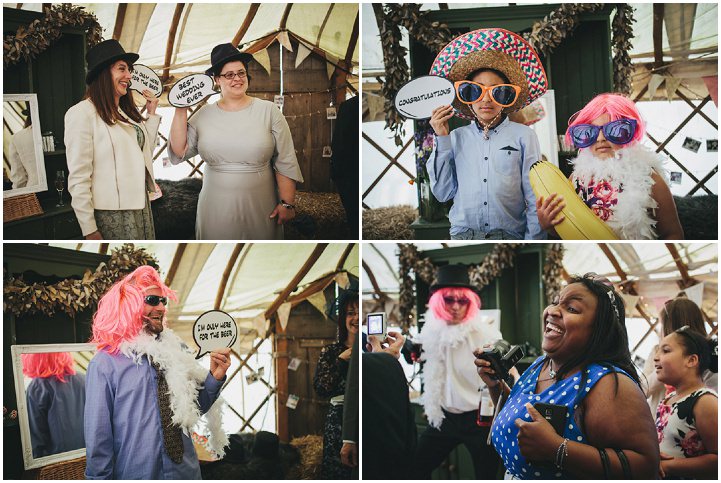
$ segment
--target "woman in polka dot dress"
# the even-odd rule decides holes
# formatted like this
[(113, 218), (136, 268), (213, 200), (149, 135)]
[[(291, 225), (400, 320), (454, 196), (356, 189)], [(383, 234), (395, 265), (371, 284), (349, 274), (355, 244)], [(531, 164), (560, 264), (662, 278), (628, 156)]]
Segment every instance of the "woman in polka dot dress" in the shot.
[[(639, 383), (639, 378), (630, 358), (623, 302), (609, 281), (591, 274), (573, 278), (543, 314), (544, 333), (542, 348), (546, 354), (535, 361), (524, 373), (511, 391), (504, 383), (492, 379), (493, 372), (486, 361), (476, 360), (480, 376), (489, 387), (493, 400), (502, 395), (506, 401), (495, 420), (491, 432), (491, 439), (507, 470), (507, 478), (529, 479), (608, 478), (656, 478), (658, 469), (659, 453), (654, 424)], [(537, 403), (567, 406), (562, 437), (532, 406)]]

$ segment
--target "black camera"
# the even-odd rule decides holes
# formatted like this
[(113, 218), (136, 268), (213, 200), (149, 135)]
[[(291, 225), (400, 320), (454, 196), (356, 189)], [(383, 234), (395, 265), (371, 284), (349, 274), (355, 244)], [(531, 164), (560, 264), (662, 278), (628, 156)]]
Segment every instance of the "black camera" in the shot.
[(509, 386), (513, 386), (513, 380), (509, 373), (510, 369), (515, 366), (518, 361), (524, 357), (524, 352), (521, 346), (516, 345), (512, 346), (506, 340), (497, 340), (491, 347), (487, 348), (476, 354), (477, 358), (486, 360), (491, 363), (491, 367), (495, 372), (494, 378), (504, 380)]

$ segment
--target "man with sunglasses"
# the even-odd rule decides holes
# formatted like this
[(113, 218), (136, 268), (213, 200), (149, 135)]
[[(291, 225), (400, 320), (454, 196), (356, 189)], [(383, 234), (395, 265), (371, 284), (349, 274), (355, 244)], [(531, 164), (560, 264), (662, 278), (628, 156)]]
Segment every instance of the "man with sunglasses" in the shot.
[(209, 371), (200, 366), (181, 339), (165, 326), (164, 320), (168, 299), (176, 300), (175, 293), (162, 282), (157, 271), (149, 266), (142, 266), (117, 283), (100, 299), (93, 321), (93, 342), (97, 344), (97, 352), (88, 366), (86, 381), (85, 432), (87, 465), (85, 475), (87, 479), (201, 479), (199, 461), (190, 436), (198, 424), (207, 424), (208, 448), (222, 455), (228, 440), (222, 429), (222, 402), (216, 403), (230, 364), (230, 348), (211, 352)]
[[(508, 115), (521, 109), (542, 95), (547, 89), (546, 75), (536, 52), (517, 34), (501, 29), (489, 28), (469, 32), (458, 37), (441, 50), (431, 68), (430, 74), (445, 77), (455, 84), (456, 97), (452, 104), (435, 109), (429, 122), (435, 133), (434, 148), (426, 164), (433, 195), (441, 202), (454, 200), (449, 215), (451, 239), (544, 239), (546, 235), (539, 225), (536, 213), (536, 201), (528, 176), (531, 165), (542, 158), (536, 133), (527, 126), (511, 121)], [(472, 121), (469, 125), (450, 130), (449, 121), (455, 116)]]

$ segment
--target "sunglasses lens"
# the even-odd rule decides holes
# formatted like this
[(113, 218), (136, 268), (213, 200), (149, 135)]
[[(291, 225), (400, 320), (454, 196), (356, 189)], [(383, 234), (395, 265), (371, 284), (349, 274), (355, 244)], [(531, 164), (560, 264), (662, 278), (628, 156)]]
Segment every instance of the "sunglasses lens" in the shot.
[(479, 86), (469, 83), (463, 83), (458, 86), (457, 91), (458, 96), (462, 101), (467, 102), (474, 102), (480, 98), (482, 90)]
[(578, 148), (584, 148), (589, 146), (596, 142), (600, 129), (598, 126), (588, 125), (577, 125), (571, 128), (571, 135), (574, 145)]
[(168, 298), (155, 295), (150, 295), (145, 297), (145, 303), (151, 306), (156, 306), (160, 304), (161, 302), (165, 305), (167, 305), (167, 299)]
[(627, 144), (632, 140), (635, 133), (635, 123), (627, 119), (622, 119), (608, 123), (604, 127), (604, 135), (607, 140), (615, 144)]
[(492, 89), (492, 95), (494, 100), (499, 104), (503, 106), (509, 106), (515, 102), (517, 96), (516, 91), (513, 87), (509, 86), (497, 86)]
[(471, 301), (467, 298), (463, 297), (464, 298), (444, 297), (444, 301), (446, 305), (452, 305), (456, 303), (457, 303), (462, 306), (468, 305)]

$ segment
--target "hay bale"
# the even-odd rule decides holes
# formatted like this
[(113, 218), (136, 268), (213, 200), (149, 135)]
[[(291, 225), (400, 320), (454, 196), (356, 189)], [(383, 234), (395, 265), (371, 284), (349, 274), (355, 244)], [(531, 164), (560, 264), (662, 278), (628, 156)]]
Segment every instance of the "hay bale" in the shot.
[(328, 193), (299, 191), (296, 195), (296, 208), (297, 216), (285, 226), (285, 239), (290, 240), (319, 239), (350, 239), (349, 232), (346, 223), (345, 212), (338, 193)]
[(400, 205), (391, 207), (366, 210), (363, 211), (363, 219), (362, 223), (364, 240), (410, 240), (414, 239), (414, 233), (409, 225), (418, 218), (418, 210), (408, 205)]
[(290, 445), (298, 450), (300, 454), (300, 463), (290, 468), (286, 478), (291, 480), (296, 479), (314, 480), (320, 478), (320, 469), (322, 461), (323, 449), (323, 437), (319, 435), (308, 435), (301, 437), (297, 437), (291, 440)]

